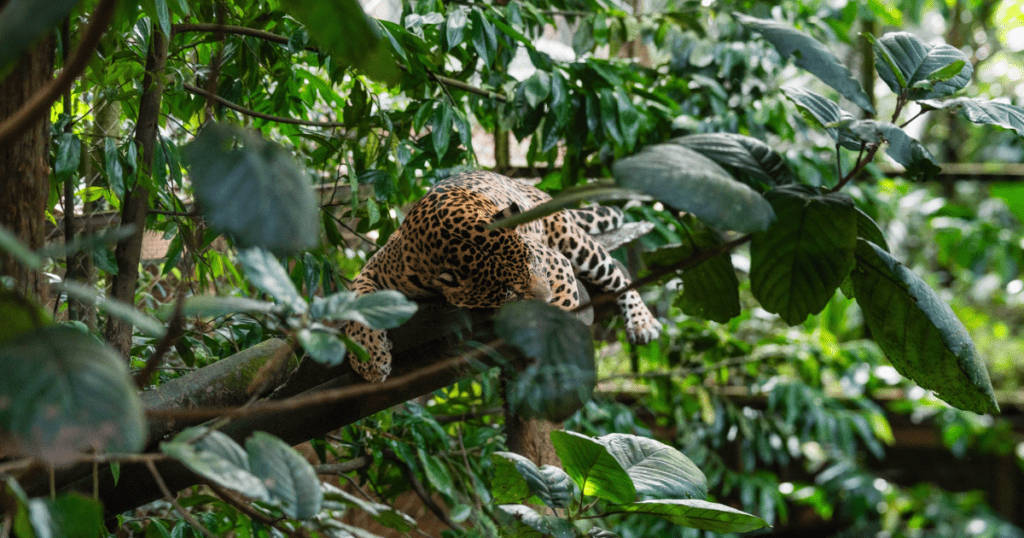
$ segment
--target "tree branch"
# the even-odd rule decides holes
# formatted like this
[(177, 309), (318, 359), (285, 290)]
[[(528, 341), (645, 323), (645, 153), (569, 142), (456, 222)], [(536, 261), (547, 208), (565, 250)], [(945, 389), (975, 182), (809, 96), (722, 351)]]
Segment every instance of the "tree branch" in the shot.
[(308, 120), (303, 120), (266, 114), (244, 107), (217, 95), (195, 86), (187, 83), (183, 83), (182, 87), (187, 91), (198, 95), (248, 116), (279, 123), (317, 127), (334, 128), (343, 128), (347, 125), (342, 122), (323, 122)]
[(114, 14), (117, 0), (101, 0), (93, 12), (93, 17), (83, 33), (81, 40), (59, 75), (40, 91), (21, 108), (0, 125), (0, 145), (5, 145), (48, 113), (50, 107), (83, 71), (94, 53)]

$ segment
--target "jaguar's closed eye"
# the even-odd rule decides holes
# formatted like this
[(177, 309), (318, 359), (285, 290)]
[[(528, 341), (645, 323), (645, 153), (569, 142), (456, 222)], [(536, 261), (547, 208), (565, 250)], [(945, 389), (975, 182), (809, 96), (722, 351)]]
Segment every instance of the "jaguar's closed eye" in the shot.
[(457, 278), (450, 273), (446, 272), (438, 275), (436, 281), (440, 284), (448, 286), (457, 286), (458, 282)]

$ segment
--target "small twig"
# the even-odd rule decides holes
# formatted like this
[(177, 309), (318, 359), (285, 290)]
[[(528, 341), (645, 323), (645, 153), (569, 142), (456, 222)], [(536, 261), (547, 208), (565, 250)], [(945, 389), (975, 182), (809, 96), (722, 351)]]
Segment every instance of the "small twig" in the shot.
[(15, 112), (0, 124), (0, 146), (7, 146), (14, 137), (20, 135), (24, 130), (47, 114), (51, 106), (82, 72), (92, 57), (103, 35), (109, 26), (116, 9), (117, 0), (100, 0), (93, 11), (92, 17), (82, 36), (81, 40), (59, 75), (43, 88), (39, 90)]
[(166, 500), (172, 504), (177, 512), (195, 529), (199, 530), (206, 538), (215, 538), (208, 529), (199, 522), (186, 510), (182, 507), (167, 486), (155, 465), (152, 461), (147, 461), (146, 464)]
[(179, 293), (175, 306), (173, 315), (170, 321), (166, 332), (155, 348), (154, 352), (147, 361), (145, 367), (135, 375), (134, 380), (137, 387), (141, 389), (148, 385), (151, 376), (163, 361), (164, 357), (173, 345), (176, 340), (181, 337), (184, 331), (184, 323), (183, 308), (185, 296), (181, 293)]
[(368, 456), (360, 456), (344, 462), (317, 465), (313, 468), (318, 475), (340, 475), (369, 466), (372, 462), (372, 458)]
[(411, 467), (399, 458), (393, 452), (388, 451), (385, 456), (398, 466), (403, 475), (410, 484), (425, 506), (443, 523), (456, 532), (462, 531), (461, 527), (451, 520), (449, 517), (430, 495), (413, 471)]
[(338, 128), (343, 128), (347, 125), (342, 122), (323, 122), (308, 120), (303, 120), (266, 114), (244, 107), (215, 94), (187, 83), (183, 83), (182, 86), (186, 91), (199, 95), (245, 115), (273, 122), (280, 123), (315, 127)]

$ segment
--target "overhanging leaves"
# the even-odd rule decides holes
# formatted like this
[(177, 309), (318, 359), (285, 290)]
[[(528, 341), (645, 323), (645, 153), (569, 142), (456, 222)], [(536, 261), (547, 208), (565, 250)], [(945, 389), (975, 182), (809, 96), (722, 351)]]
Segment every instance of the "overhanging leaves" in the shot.
[(392, 85), (401, 80), (398, 66), (384, 44), (377, 23), (367, 16), (357, 0), (332, 0), (313, 2), (306, 2), (299, 0), (283, 0), (281, 4), (285, 11), (305, 26), (314, 40), (331, 52), (339, 63), (355, 65), (372, 79)]
[(565, 471), (585, 495), (596, 496), (619, 504), (630, 503), (636, 500), (636, 490), (630, 477), (616, 458), (612, 456), (604, 445), (590, 437), (567, 431), (552, 431), (550, 435), (552, 443)]
[(7, 67), (13, 62), (40, 37), (70, 14), (73, 8), (78, 4), (80, 0), (8, 0), (0, 11), (0, 80), (7, 74)]
[(911, 99), (927, 99), (948, 96), (965, 87), (973, 74), (973, 68), (968, 57), (958, 49), (947, 44), (931, 45), (912, 34), (905, 32), (893, 32), (876, 39), (869, 35), (876, 53), (875, 66), (880, 78), (898, 95), (907, 90)]
[(211, 431), (204, 428), (191, 428), (184, 431), (168, 442), (161, 443), (160, 448), (162, 452), (174, 458), (199, 475), (219, 485), (242, 494), (251, 499), (266, 502), (272, 502), (271, 494), (264, 482), (250, 471), (248, 456), (240, 445), (225, 434), (215, 430)]
[(266, 484), (272, 497), (288, 517), (300, 519), (309, 519), (320, 511), (323, 498), (319, 480), (313, 467), (297, 452), (290, 446), (280, 439), (264, 432), (255, 432), (246, 442), (250, 471)]
[(214, 229), (232, 234), (241, 247), (261, 246), (277, 253), (293, 253), (317, 246), (319, 239), (318, 210), (309, 181), (287, 150), (275, 143), (267, 141), (254, 132), (223, 124), (210, 124), (183, 150), (193, 183), (193, 189), (207, 222)]
[(668, 520), (675, 524), (720, 533), (740, 533), (747, 532), (769, 526), (766, 521), (760, 518), (724, 505), (696, 499), (680, 500), (673, 499), (658, 501), (644, 501), (626, 505), (608, 507), (608, 513), (626, 513), (652, 515)]
[[(723, 252), (692, 267), (683, 270), (681, 276), (683, 285), (682, 290), (675, 303), (685, 314), (724, 323), (740, 314), (739, 283), (729, 252)], [(648, 267), (671, 266), (721, 246), (723, 242), (717, 232), (691, 215), (685, 215), (680, 219), (683, 225), (679, 235), (684, 243), (642, 254), (644, 261)]]
[(845, 129), (838, 129), (835, 125), (845, 120), (853, 119), (851, 115), (842, 110), (837, 103), (811, 90), (791, 86), (782, 88), (784, 93), (798, 108), (803, 116), (818, 127), (824, 128), (829, 135), (847, 149), (858, 151), (862, 146), (862, 142), (856, 139)]
[(555, 307), (539, 301), (522, 301), (503, 305), (495, 317), (495, 330), (498, 335), (525, 355), (538, 360), (518, 375), (508, 392), (509, 405), (515, 412), (528, 417), (542, 417), (555, 422), (564, 420), (589, 400), (596, 382), (593, 342), (588, 328), (574, 316)]
[(317, 320), (327, 319), (339, 321), (348, 320), (358, 322), (372, 329), (379, 330), (391, 329), (400, 325), (409, 319), (416, 312), (418, 304), (409, 300), (400, 292), (393, 290), (383, 290), (359, 296), (352, 292), (339, 292), (323, 298), (314, 298), (310, 314)]
[(758, 32), (777, 49), (782, 57), (794, 56), (796, 65), (808, 71), (836, 90), (842, 95), (869, 113), (875, 113), (869, 97), (848, 69), (819, 41), (787, 24), (778, 21), (754, 18), (740, 13), (733, 14), (741, 23)]
[(858, 240), (856, 252), (857, 269), (851, 273), (857, 301), (864, 313), (864, 317), (875, 341), (899, 372), (954, 406), (979, 413), (996, 413), (999, 409), (987, 371), (966, 329), (946, 303), (915, 274), (880, 248), (864, 240)]
[(538, 468), (532, 461), (518, 454), (507, 452), (495, 452), (490, 459), (496, 463), (496, 473), (493, 486), (496, 504), (515, 504), (527, 500), (531, 495), (535, 496), (551, 508), (564, 508), (569, 506), (573, 499), (574, 485), (569, 475), (559, 468), (547, 465)]
[(705, 498), (707, 494), (706, 476), (690, 459), (674, 448), (653, 439), (632, 435), (613, 433), (596, 438), (619, 463), (630, 477), (638, 494), (662, 498)]
[(852, 201), (844, 193), (819, 194), (813, 188), (801, 185), (779, 187), (766, 195), (779, 218), (767, 231), (754, 235), (751, 244), (751, 291), (767, 311), (779, 314), (790, 326), (802, 323), (808, 315), (820, 312), (853, 267), (857, 233), (856, 214)]
[(50, 325), (21, 334), (0, 346), (0, 402), (0, 436), (7, 438), (4, 445), (17, 453), (32, 455), (54, 464), (68, 462), (81, 451), (94, 450), (100, 452), (135, 452), (141, 449), (145, 440), (145, 425), (141, 403), (119, 353), (92, 336), (64, 326)]
[(1024, 109), (1003, 102), (987, 101), (963, 97), (942, 101), (922, 101), (918, 103), (927, 108), (952, 110), (957, 111), (964, 117), (975, 124), (993, 125), (1014, 131), (1020, 136), (1024, 136)]
[(927, 180), (935, 177), (941, 170), (937, 160), (920, 142), (910, 136), (901, 128), (891, 123), (872, 120), (847, 120), (842, 123), (842, 128), (850, 133), (856, 139), (873, 144), (887, 142), (886, 153), (906, 169), (907, 175), (913, 179)]
[(646, 148), (636, 155), (617, 161), (613, 167), (613, 173), (619, 185), (648, 194), (676, 209), (692, 213), (712, 227), (745, 232), (765, 230), (774, 219), (774, 213), (765, 199), (750, 187), (734, 179), (726, 170), (709, 158), (688, 148), (675, 144), (659, 144)]
[(129, 304), (108, 298), (93, 287), (70, 281), (63, 281), (54, 286), (69, 296), (83, 303), (91, 305), (111, 316), (132, 324), (142, 332), (154, 337), (159, 338), (165, 334), (165, 328), (160, 322)]
[(255, 287), (271, 296), (287, 308), (297, 313), (305, 313), (308, 309), (308, 304), (301, 295), (283, 267), (277, 259), (267, 251), (257, 248), (252, 248), (238, 251), (237, 255), (248, 279)]
[(503, 526), (504, 535), (513, 538), (538, 538), (550, 536), (556, 538), (575, 538), (577, 534), (574, 525), (568, 520), (555, 516), (541, 515), (529, 506), (517, 504), (498, 506), (499, 514), (503, 514), (507, 524)]
[(697, 134), (674, 138), (667, 142), (686, 147), (703, 155), (732, 171), (740, 173), (741, 177), (748, 177), (757, 182), (774, 185), (792, 182), (792, 173), (786, 166), (780, 155), (759, 139), (732, 133), (709, 133), (707, 134)]

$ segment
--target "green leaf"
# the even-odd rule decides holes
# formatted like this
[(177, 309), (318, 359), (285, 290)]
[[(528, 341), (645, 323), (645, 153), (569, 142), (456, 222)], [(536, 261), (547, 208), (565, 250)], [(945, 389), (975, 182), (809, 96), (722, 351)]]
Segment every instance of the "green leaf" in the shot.
[(162, 452), (177, 460), (199, 475), (221, 486), (240, 493), (253, 500), (272, 503), (272, 496), (264, 481), (251, 472), (248, 456), (243, 448), (224, 433), (201, 427), (187, 429), (177, 435), (170, 441), (161, 443), (160, 448)]
[(592, 16), (582, 19), (573, 37), (572, 46), (577, 58), (581, 57), (592, 50), (596, 45), (596, 41), (594, 35), (594, 26)]
[(550, 435), (552, 443), (565, 471), (572, 479), (583, 494), (599, 497), (618, 504), (630, 503), (636, 501), (636, 490), (631, 478), (616, 458), (612, 456), (603, 444), (587, 436), (567, 431), (552, 431)]
[(161, 322), (149, 315), (124, 302), (106, 297), (101, 292), (90, 286), (71, 281), (66, 281), (54, 284), (55, 288), (83, 303), (91, 305), (111, 316), (131, 324), (144, 333), (157, 338), (163, 337), (166, 331), (165, 327)]
[(29, 501), (28, 506), (29, 517), (36, 537), (83, 538), (94, 538), (105, 534), (103, 506), (99, 501), (76, 494), (61, 495), (55, 499), (33, 499)]
[[(685, 314), (724, 323), (740, 314), (739, 282), (729, 253), (722, 253), (682, 271), (682, 292), (675, 303)], [(684, 243), (641, 254), (647, 267), (654, 268), (660, 266), (669, 267), (707, 251), (712, 250), (724, 244), (719, 234), (689, 213), (680, 218), (683, 225), (680, 236)]]
[(856, 242), (856, 214), (852, 200), (843, 193), (818, 193), (815, 189), (802, 185), (782, 186), (769, 192), (766, 197), (772, 204), (778, 219), (766, 232), (754, 234), (750, 247), (751, 261), (751, 291), (767, 311), (777, 313), (790, 325), (802, 323), (808, 315), (820, 312), (853, 267)]
[(495, 493), (495, 503), (502, 504), (516, 503), (527, 500), (531, 495), (535, 496), (550, 508), (566, 508), (572, 503), (575, 491), (572, 479), (561, 469), (548, 465), (538, 468), (532, 461), (520, 455), (509, 452), (495, 452), (491, 458), (504, 475), (496, 474), (494, 489), (500, 488), (501, 498)]
[(107, 136), (104, 140), (104, 158), (105, 170), (113, 190), (122, 198), (126, 188), (123, 167), (122, 167), (116, 139)]
[(767, 527), (767, 522), (760, 518), (724, 505), (696, 499), (682, 500), (676, 498), (657, 501), (644, 501), (621, 506), (611, 506), (606, 509), (610, 513), (635, 514), (651, 515), (665, 519), (675, 524), (720, 533), (741, 533)]
[(309, 307), (307, 303), (291, 280), (286, 270), (272, 254), (259, 248), (238, 250), (237, 256), (239, 262), (242, 266), (248, 279), (255, 287), (271, 296), (287, 308), (299, 314), (305, 313)]
[(339, 321), (348, 320), (358, 322), (372, 329), (379, 330), (390, 329), (405, 323), (417, 310), (418, 304), (409, 300), (400, 292), (393, 290), (383, 290), (359, 296), (352, 292), (338, 292), (322, 299), (315, 296), (310, 313), (313, 318), (318, 320), (327, 319)]
[(858, 240), (856, 255), (857, 268), (852, 275), (857, 301), (864, 313), (864, 317), (875, 341), (899, 372), (954, 406), (979, 413), (997, 413), (999, 409), (987, 371), (966, 329), (948, 305), (919, 277), (879, 247), (863, 240)]
[(343, 362), (347, 353), (346, 347), (336, 335), (330, 332), (304, 328), (299, 330), (296, 336), (299, 342), (310, 357), (316, 361), (327, 366), (336, 366)]
[(327, 490), (324, 496), (325, 501), (339, 502), (356, 508), (370, 515), (373, 520), (386, 527), (398, 530), (400, 532), (408, 532), (416, 527), (416, 522), (410, 516), (387, 505), (368, 501), (324, 482), (323, 487)]
[(288, 517), (299, 519), (309, 519), (320, 512), (323, 498), (318, 477), (311, 464), (293, 448), (282, 440), (265, 432), (256, 431), (246, 441), (246, 451), (251, 472), (266, 484), (272, 500), (279, 505)]
[(434, 150), (439, 159), (447, 152), (449, 145), (453, 128), (453, 109), (446, 101), (438, 101), (431, 120), (431, 138)]
[(319, 241), (318, 207), (308, 178), (295, 162), (290, 153), (278, 144), (267, 141), (254, 132), (223, 124), (208, 124), (196, 139), (183, 149), (189, 167), (195, 195), (211, 228), (232, 234), (241, 247), (261, 246), (279, 254), (292, 253), (315, 247)]
[(32, 455), (54, 464), (69, 462), (80, 452), (90, 450), (109, 453), (140, 451), (146, 435), (142, 405), (120, 353), (92, 336), (64, 326), (50, 325), (23, 334), (0, 345), (0, 402), (0, 430), (5, 434), (4, 451)]
[(417, 448), (417, 455), (428, 482), (439, 492), (449, 497), (455, 497), (455, 492), (452, 477), (445, 466), (437, 457), (429, 455), (423, 448)]
[(726, 170), (710, 159), (688, 148), (675, 144), (659, 144), (644, 148), (640, 153), (616, 162), (613, 167), (613, 173), (620, 186), (636, 190), (652, 196), (678, 210), (692, 213), (712, 227), (746, 232), (760, 231), (768, 228), (775, 217), (770, 204), (759, 194), (748, 186), (734, 179)]
[(705, 498), (707, 494), (707, 483), (705, 475), (691, 460), (674, 448), (653, 439), (627, 434), (613, 433), (596, 438), (618, 462), (630, 477), (638, 494), (663, 498)]
[(1018, 136), (1024, 136), (1024, 108), (1017, 107), (1004, 102), (988, 101), (963, 97), (942, 101), (920, 101), (921, 106), (932, 109), (941, 109), (958, 111), (963, 117), (976, 124), (993, 125), (1016, 132)]
[(856, 151), (862, 147), (862, 142), (856, 139), (845, 129), (839, 129), (834, 126), (847, 119), (853, 119), (851, 115), (841, 110), (837, 103), (815, 92), (797, 87), (786, 87), (782, 89), (785, 95), (794, 103), (809, 122), (825, 130), (833, 139), (838, 140), (843, 147)]
[(54, 172), (58, 181), (66, 181), (77, 172), (80, 163), (81, 153), (81, 142), (79, 138), (72, 133), (62, 133), (58, 140), (58, 145), (56, 158), (54, 166)]
[(35, 253), (5, 227), (0, 224), (0, 250), (9, 254), (16, 260), (31, 269), (41, 269), (44, 261), (42, 257)]
[(550, 73), (551, 88), (550, 86), (550, 94), (551, 100), (549, 106), (554, 113), (559, 127), (565, 127), (571, 118), (572, 111), (571, 100), (569, 96), (568, 86), (562, 74), (555, 70)]
[(525, 417), (540, 417), (557, 422), (562, 421), (584, 405), (590, 398), (596, 382), (593, 342), (588, 328), (573, 315), (540, 301), (519, 301), (502, 306), (495, 317), (495, 330), (498, 335), (525, 355), (537, 360), (519, 374), (508, 390), (507, 397), (510, 409)]
[(541, 515), (529, 506), (517, 504), (498, 505), (499, 515), (504, 515), (505, 522), (502, 527), (503, 535), (513, 538), (539, 538), (543, 537), (564, 538), (575, 538), (577, 534), (574, 525), (569, 521), (556, 516)]
[(754, 18), (740, 13), (733, 13), (739, 22), (759, 33), (778, 50), (779, 54), (784, 58), (794, 56), (796, 65), (808, 71), (858, 106), (871, 114), (875, 113), (870, 98), (850, 72), (821, 42), (785, 23), (772, 20)]
[(935, 158), (922, 143), (911, 137), (901, 128), (891, 123), (871, 120), (853, 120), (845, 122), (845, 126), (854, 137), (869, 143), (887, 142), (886, 153), (906, 169), (907, 175), (913, 179), (920, 180), (926, 180), (934, 178), (942, 170)]
[(0, 345), (20, 335), (44, 327), (52, 322), (47, 313), (40, 307), (13, 290), (0, 289), (0, 318), (3, 322), (0, 326)]
[[(244, 297), (224, 296), (193, 296), (186, 299), (182, 310), (183, 317), (196, 317), (215, 318), (240, 313), (255, 315), (268, 314), (282, 309), (274, 302), (256, 300)], [(161, 307), (157, 313), (158, 317), (165, 321), (169, 320), (174, 312), (174, 304), (168, 304)]]
[(594, 202), (603, 202), (625, 200), (651, 201), (651, 197), (627, 189), (619, 188), (605, 182), (595, 182), (569, 188), (559, 193), (551, 199), (520, 213), (497, 220), (488, 225), (488, 229), (516, 227), (521, 224), (537, 220), (585, 201)]
[(0, 11), (0, 80), (6, 75), (9, 65), (16, 61), (36, 41), (69, 15), (80, 0), (8, 0)]
[(165, 36), (171, 36), (170, 14), (166, 0), (144, 0), (140, 3), (143, 11)]
[(522, 82), (525, 99), (531, 108), (536, 108), (546, 100), (551, 90), (551, 83), (550, 76), (546, 71), (537, 70), (528, 78)]
[(907, 90), (911, 99), (931, 99), (950, 95), (962, 89), (968, 84), (973, 73), (973, 68), (967, 56), (958, 49), (946, 44), (933, 45), (926, 43), (915, 35), (905, 32), (893, 32), (876, 39), (871, 38), (876, 55), (875, 66), (879, 76), (895, 93), (900, 94)]
[(464, 31), (468, 20), (465, 9), (458, 7), (454, 7), (449, 13), (445, 23), (445, 33), (447, 41), (447, 45), (448, 49), (454, 48), (462, 42), (464, 38)]
[(377, 22), (366, 15), (357, 0), (329, 0), (314, 2), (308, 2), (300, 0), (282, 0), (281, 5), (284, 11), (304, 25), (313, 39), (333, 54), (337, 63), (354, 65), (372, 79), (391, 85), (397, 84), (401, 77), (397, 64), (383, 43)]
[(857, 215), (857, 237), (871, 242), (888, 252), (890, 250), (883, 233), (874, 220), (860, 209), (855, 207)]
[(497, 49), (497, 37), (493, 26), (487, 18), (483, 16), (482, 11), (478, 8), (474, 7), (471, 12), (470, 17), (472, 25), (472, 44), (477, 53), (484, 62), (485, 66), (489, 67), (493, 65), (495, 56)]
[(779, 154), (765, 143), (755, 138), (732, 133), (711, 133), (684, 136), (671, 139), (669, 143), (677, 144), (698, 152), (730, 170), (738, 172), (759, 182), (769, 184), (780, 184), (792, 182), (792, 174)]

